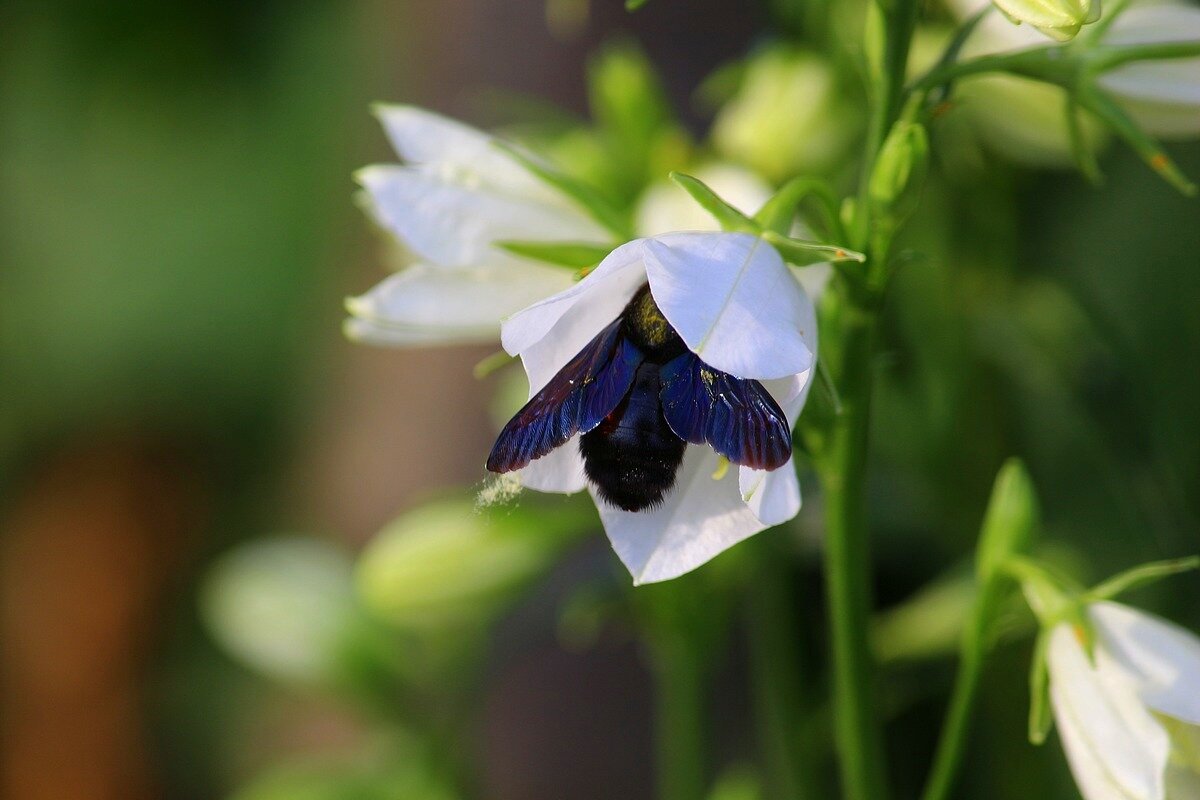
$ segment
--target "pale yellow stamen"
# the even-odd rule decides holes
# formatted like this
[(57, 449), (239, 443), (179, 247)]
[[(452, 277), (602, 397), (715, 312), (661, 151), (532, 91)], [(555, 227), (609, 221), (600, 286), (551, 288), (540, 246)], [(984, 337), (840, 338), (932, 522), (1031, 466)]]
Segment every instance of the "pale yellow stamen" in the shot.
[(720, 456), (718, 466), (712, 475), (712, 479), (718, 481), (724, 478), (728, 471), (730, 466), (729, 460), (725, 456)]

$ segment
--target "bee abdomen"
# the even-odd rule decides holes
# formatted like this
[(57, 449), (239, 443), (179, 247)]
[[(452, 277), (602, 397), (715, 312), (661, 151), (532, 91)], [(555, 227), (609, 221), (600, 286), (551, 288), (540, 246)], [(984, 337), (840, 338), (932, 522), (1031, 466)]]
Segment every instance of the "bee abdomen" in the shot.
[(668, 426), (661, 411), (659, 365), (644, 362), (639, 369), (629, 395), (600, 425), (580, 438), (580, 450), (584, 460), (585, 472), (603, 500), (627, 511), (637, 511), (658, 505), (673, 486), (686, 445)]

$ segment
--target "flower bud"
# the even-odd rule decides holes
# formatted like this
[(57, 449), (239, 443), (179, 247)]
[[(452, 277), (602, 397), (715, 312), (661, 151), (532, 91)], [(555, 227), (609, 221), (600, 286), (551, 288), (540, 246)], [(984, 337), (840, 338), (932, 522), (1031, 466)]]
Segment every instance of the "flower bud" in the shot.
[(781, 181), (798, 173), (822, 171), (844, 152), (845, 145), (852, 139), (850, 111), (841, 101), (835, 72), (827, 62), (815, 54), (781, 48), (768, 50), (749, 61), (738, 91), (721, 110), (714, 122), (712, 136), (717, 149), (726, 157), (744, 163), (770, 179)]
[(254, 541), (239, 546), (221, 558), (207, 576), (201, 594), (202, 614), (212, 635), (232, 656), (262, 673), (285, 680), (306, 683), (327, 683), (339, 669), (348, 632), (356, 625), (350, 559), (335, 547), (321, 541), (296, 537)]
[(998, 8), (1016, 24), (1030, 24), (1049, 37), (1059, 41), (1066, 41), (1073, 38), (1084, 24), (1094, 22), (1100, 18), (1100, 0), (993, 0), (994, 5)]
[(450, 628), (485, 620), (497, 613), (518, 590), (546, 570), (575, 533), (586, 525), (574, 512), (541, 509), (534, 515), (523, 508), (495, 510), (476, 509), (470, 499), (462, 498), (435, 502), (401, 516), (384, 529), (363, 551), (355, 571), (358, 592), (369, 612), (391, 625), (415, 631)]
[(928, 137), (924, 127), (917, 123), (900, 122), (894, 127), (882, 147), (872, 171), (869, 186), (869, 197), (877, 213), (890, 217), (896, 225), (913, 212), (918, 202), (928, 166)]

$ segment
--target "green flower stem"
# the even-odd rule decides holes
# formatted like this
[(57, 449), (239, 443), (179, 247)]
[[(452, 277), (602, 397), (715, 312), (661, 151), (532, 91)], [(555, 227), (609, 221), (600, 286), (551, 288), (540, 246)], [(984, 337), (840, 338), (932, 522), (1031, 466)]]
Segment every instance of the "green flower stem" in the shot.
[(1133, 62), (1152, 60), (1166, 60), (1189, 59), (1200, 57), (1200, 41), (1177, 41), (1172, 42), (1140, 44), (1103, 47), (1091, 55), (1089, 61), (1095, 71), (1102, 72)]
[(766, 552), (760, 547), (761, 557), (755, 560), (755, 573), (746, 593), (746, 618), (754, 709), (759, 731), (760, 747), (763, 753), (768, 797), (780, 800), (803, 800), (822, 796), (814, 785), (817, 772), (811, 748), (804, 748), (801, 741), (805, 710), (804, 686), (810, 684), (796, 639), (797, 621), (789, 597), (785, 561), (774, 552)]
[(876, 0), (871, 10), (879, 27), (878, 51), (871, 70), (871, 109), (855, 227), (858, 249), (867, 244), (866, 285), (858, 285), (842, 275), (837, 285), (842, 307), (837, 309), (837, 337), (825, 358), (836, 378), (842, 409), (834, 423), (828, 449), (819, 459), (827, 505), (825, 564), (828, 608), (833, 650), (835, 733), (843, 793), (847, 800), (886, 800), (888, 795), (882, 733), (873, 685), (873, 666), (868, 637), (871, 602), (871, 573), (866, 516), (865, 490), (878, 302), (875, 289), (886, 281), (890, 224), (885, 220), (872, 220), (868, 198), (870, 180), (879, 152), (902, 111), (908, 55), (918, 15), (918, 0)]
[(662, 800), (698, 800), (705, 795), (706, 784), (705, 773), (704, 709), (705, 673), (694, 644), (684, 631), (665, 628), (656, 632), (656, 639), (653, 643), (653, 666), (656, 685), (656, 751), (658, 767), (658, 797)]
[(1057, 58), (1063, 48), (1054, 46), (1040, 46), (1021, 51), (983, 56), (939, 66), (924, 75), (912, 85), (910, 91), (925, 93), (951, 81), (970, 76), (996, 72), (1006, 72), (1029, 77), (1047, 78), (1051, 73), (1058, 74), (1065, 80), (1073, 69), (1067, 59)]
[(974, 602), (962, 637), (959, 668), (950, 702), (941, 732), (933, 766), (921, 800), (947, 800), (955, 782), (968, 737), (970, 722), (980, 680), (987, 647), (988, 629), (996, 588), (997, 581), (993, 579), (981, 589)]
[(826, 502), (826, 582), (833, 650), (835, 738), (840, 761), (843, 793), (847, 800), (885, 800), (887, 796), (881, 731), (873, 685), (873, 667), (868, 638), (871, 592), (865, 501), (865, 484), (876, 327), (876, 313), (847, 297), (838, 319), (839, 338), (832, 367), (840, 390), (842, 412), (835, 422), (829, 450), (821, 461)]

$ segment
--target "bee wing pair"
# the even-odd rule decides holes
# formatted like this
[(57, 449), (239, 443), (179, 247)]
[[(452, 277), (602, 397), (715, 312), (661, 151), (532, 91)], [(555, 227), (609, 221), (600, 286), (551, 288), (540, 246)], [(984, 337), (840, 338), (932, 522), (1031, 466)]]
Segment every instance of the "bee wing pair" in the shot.
[[(489, 471), (501, 473), (517, 470), (568, 441), (575, 433), (587, 433), (613, 412), (629, 392), (645, 354), (623, 334), (621, 317), (605, 328), (569, 362), (507, 423), (498, 438), (485, 465)], [(759, 381), (737, 378), (711, 368), (689, 351), (663, 365), (660, 399), (663, 414), (671, 430), (681, 439), (694, 444), (707, 444), (734, 464), (769, 470), (782, 466), (791, 455), (791, 433), (785, 414)]]

